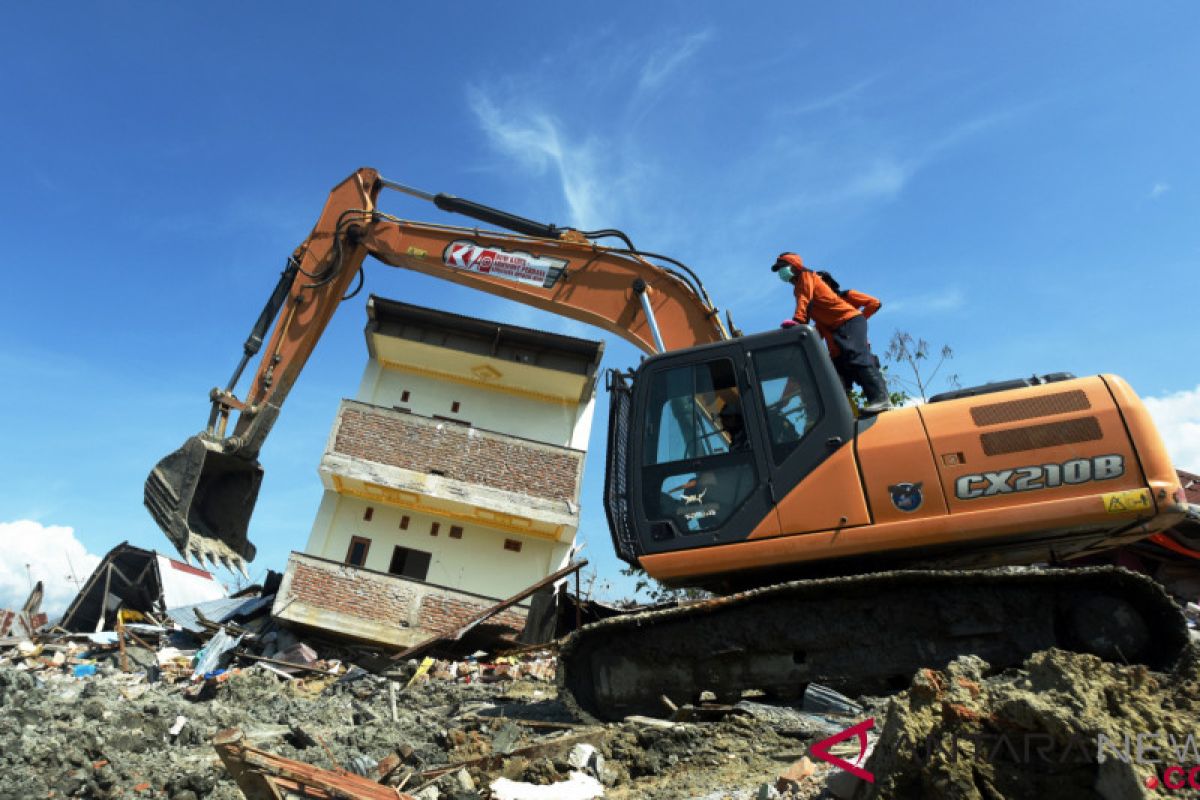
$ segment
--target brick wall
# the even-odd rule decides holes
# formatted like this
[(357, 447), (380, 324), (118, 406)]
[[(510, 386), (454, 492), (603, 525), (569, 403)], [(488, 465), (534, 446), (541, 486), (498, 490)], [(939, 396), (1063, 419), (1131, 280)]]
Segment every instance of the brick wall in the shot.
[[(8, 635), (25, 636), (27, 632), (18, 612), (7, 610), (0, 610), (0, 636)], [(49, 621), (46, 612), (40, 612), (33, 615), (29, 622), (35, 631), (46, 625)]]
[[(289, 622), (357, 639), (405, 648), (437, 634), (459, 627), (481, 611), (498, 603), (499, 599), (481, 597), (447, 587), (442, 587), (293, 552), (291, 556), (272, 611), (273, 615)], [(514, 637), (524, 625), (526, 610), (518, 605), (491, 618), (485, 624), (507, 628)]]
[(447, 478), (519, 494), (553, 500), (578, 502), (584, 454), (578, 451), (371, 406), (353, 401), (342, 401), (332, 450), (343, 455), (429, 474), (437, 471)]

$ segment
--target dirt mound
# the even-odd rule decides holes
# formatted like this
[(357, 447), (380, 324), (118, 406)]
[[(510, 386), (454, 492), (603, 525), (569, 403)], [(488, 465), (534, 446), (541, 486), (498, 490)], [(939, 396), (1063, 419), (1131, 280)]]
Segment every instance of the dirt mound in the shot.
[(874, 785), (860, 781), (853, 796), (857, 800), (876, 797), (969, 798), (1103, 798), (1107, 800), (1160, 797), (1164, 788), (1177, 797), (1198, 796), (1186, 783), (1188, 770), (1200, 763), (1200, 660), (1193, 651), (1173, 675), (1154, 674), (1142, 667), (1118, 666), (1088, 655), (1051, 650), (1033, 655), (1023, 666), (985, 679), (989, 666), (977, 657), (962, 657), (942, 671), (920, 670), (908, 690), (889, 701), (877, 744), (865, 767), (876, 776)]

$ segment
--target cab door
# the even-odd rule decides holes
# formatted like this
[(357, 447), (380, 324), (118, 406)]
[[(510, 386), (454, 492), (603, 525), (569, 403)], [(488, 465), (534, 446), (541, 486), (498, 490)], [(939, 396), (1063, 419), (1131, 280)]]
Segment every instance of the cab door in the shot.
[(763, 449), (768, 494), (778, 515), (775, 526), (764, 525), (749, 532), (749, 538), (755, 539), (867, 524), (869, 518), (854, 451), (855, 423), (848, 400), (822, 342), (808, 327), (749, 339), (749, 377), (766, 439)]
[(639, 370), (633, 414), (641, 430), (631, 454), (631, 507), (643, 552), (650, 554), (742, 540), (763, 521), (776, 518), (764, 480), (766, 463), (762, 452), (765, 440), (759, 406), (747, 377), (747, 354), (741, 339), (654, 358)]

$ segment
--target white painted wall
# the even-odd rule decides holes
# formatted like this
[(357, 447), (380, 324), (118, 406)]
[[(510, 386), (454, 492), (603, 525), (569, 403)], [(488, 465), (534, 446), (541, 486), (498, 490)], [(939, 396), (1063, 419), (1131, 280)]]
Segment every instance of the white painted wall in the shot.
[[(406, 511), (379, 503), (341, 495), (326, 489), (305, 553), (344, 562), (352, 535), (371, 539), (365, 568), (387, 572), (395, 545), (432, 553), (432, 559), (426, 581), (500, 599), (511, 596), (565, 565), (570, 546), (415, 512)], [(520, 553), (504, 550), (504, 539), (515, 539), (523, 543)], [(450, 525), (460, 525), (464, 528), (463, 539), (449, 539)], [(431, 523), (440, 522), (439, 536), (430, 536)], [(399, 528), (401, 517), (407, 515), (410, 519), (407, 531)], [(368, 505), (374, 509), (370, 522), (362, 518)]]
[[(388, 408), (404, 407), (421, 416), (431, 417), (435, 415), (468, 421), (476, 427), (558, 446), (586, 450), (593, 413), (594, 400), (582, 406), (549, 402), (496, 390), (481, 384), (477, 386), (439, 380), (435, 378), (382, 367), (376, 359), (369, 359), (357, 397), (359, 401)], [(450, 411), (455, 400), (461, 404), (458, 413)], [(405, 390), (410, 393), (407, 402), (401, 399)]]

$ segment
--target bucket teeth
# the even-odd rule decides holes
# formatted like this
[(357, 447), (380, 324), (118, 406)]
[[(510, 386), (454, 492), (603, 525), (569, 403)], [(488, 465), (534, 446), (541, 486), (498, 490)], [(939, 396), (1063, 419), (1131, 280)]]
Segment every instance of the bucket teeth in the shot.
[(190, 534), (184, 548), (180, 549), (180, 554), (188, 564), (192, 563), (203, 569), (223, 568), (231, 573), (238, 572), (249, 581), (249, 575), (245, 560), (236, 553), (223, 542), (194, 534)]

